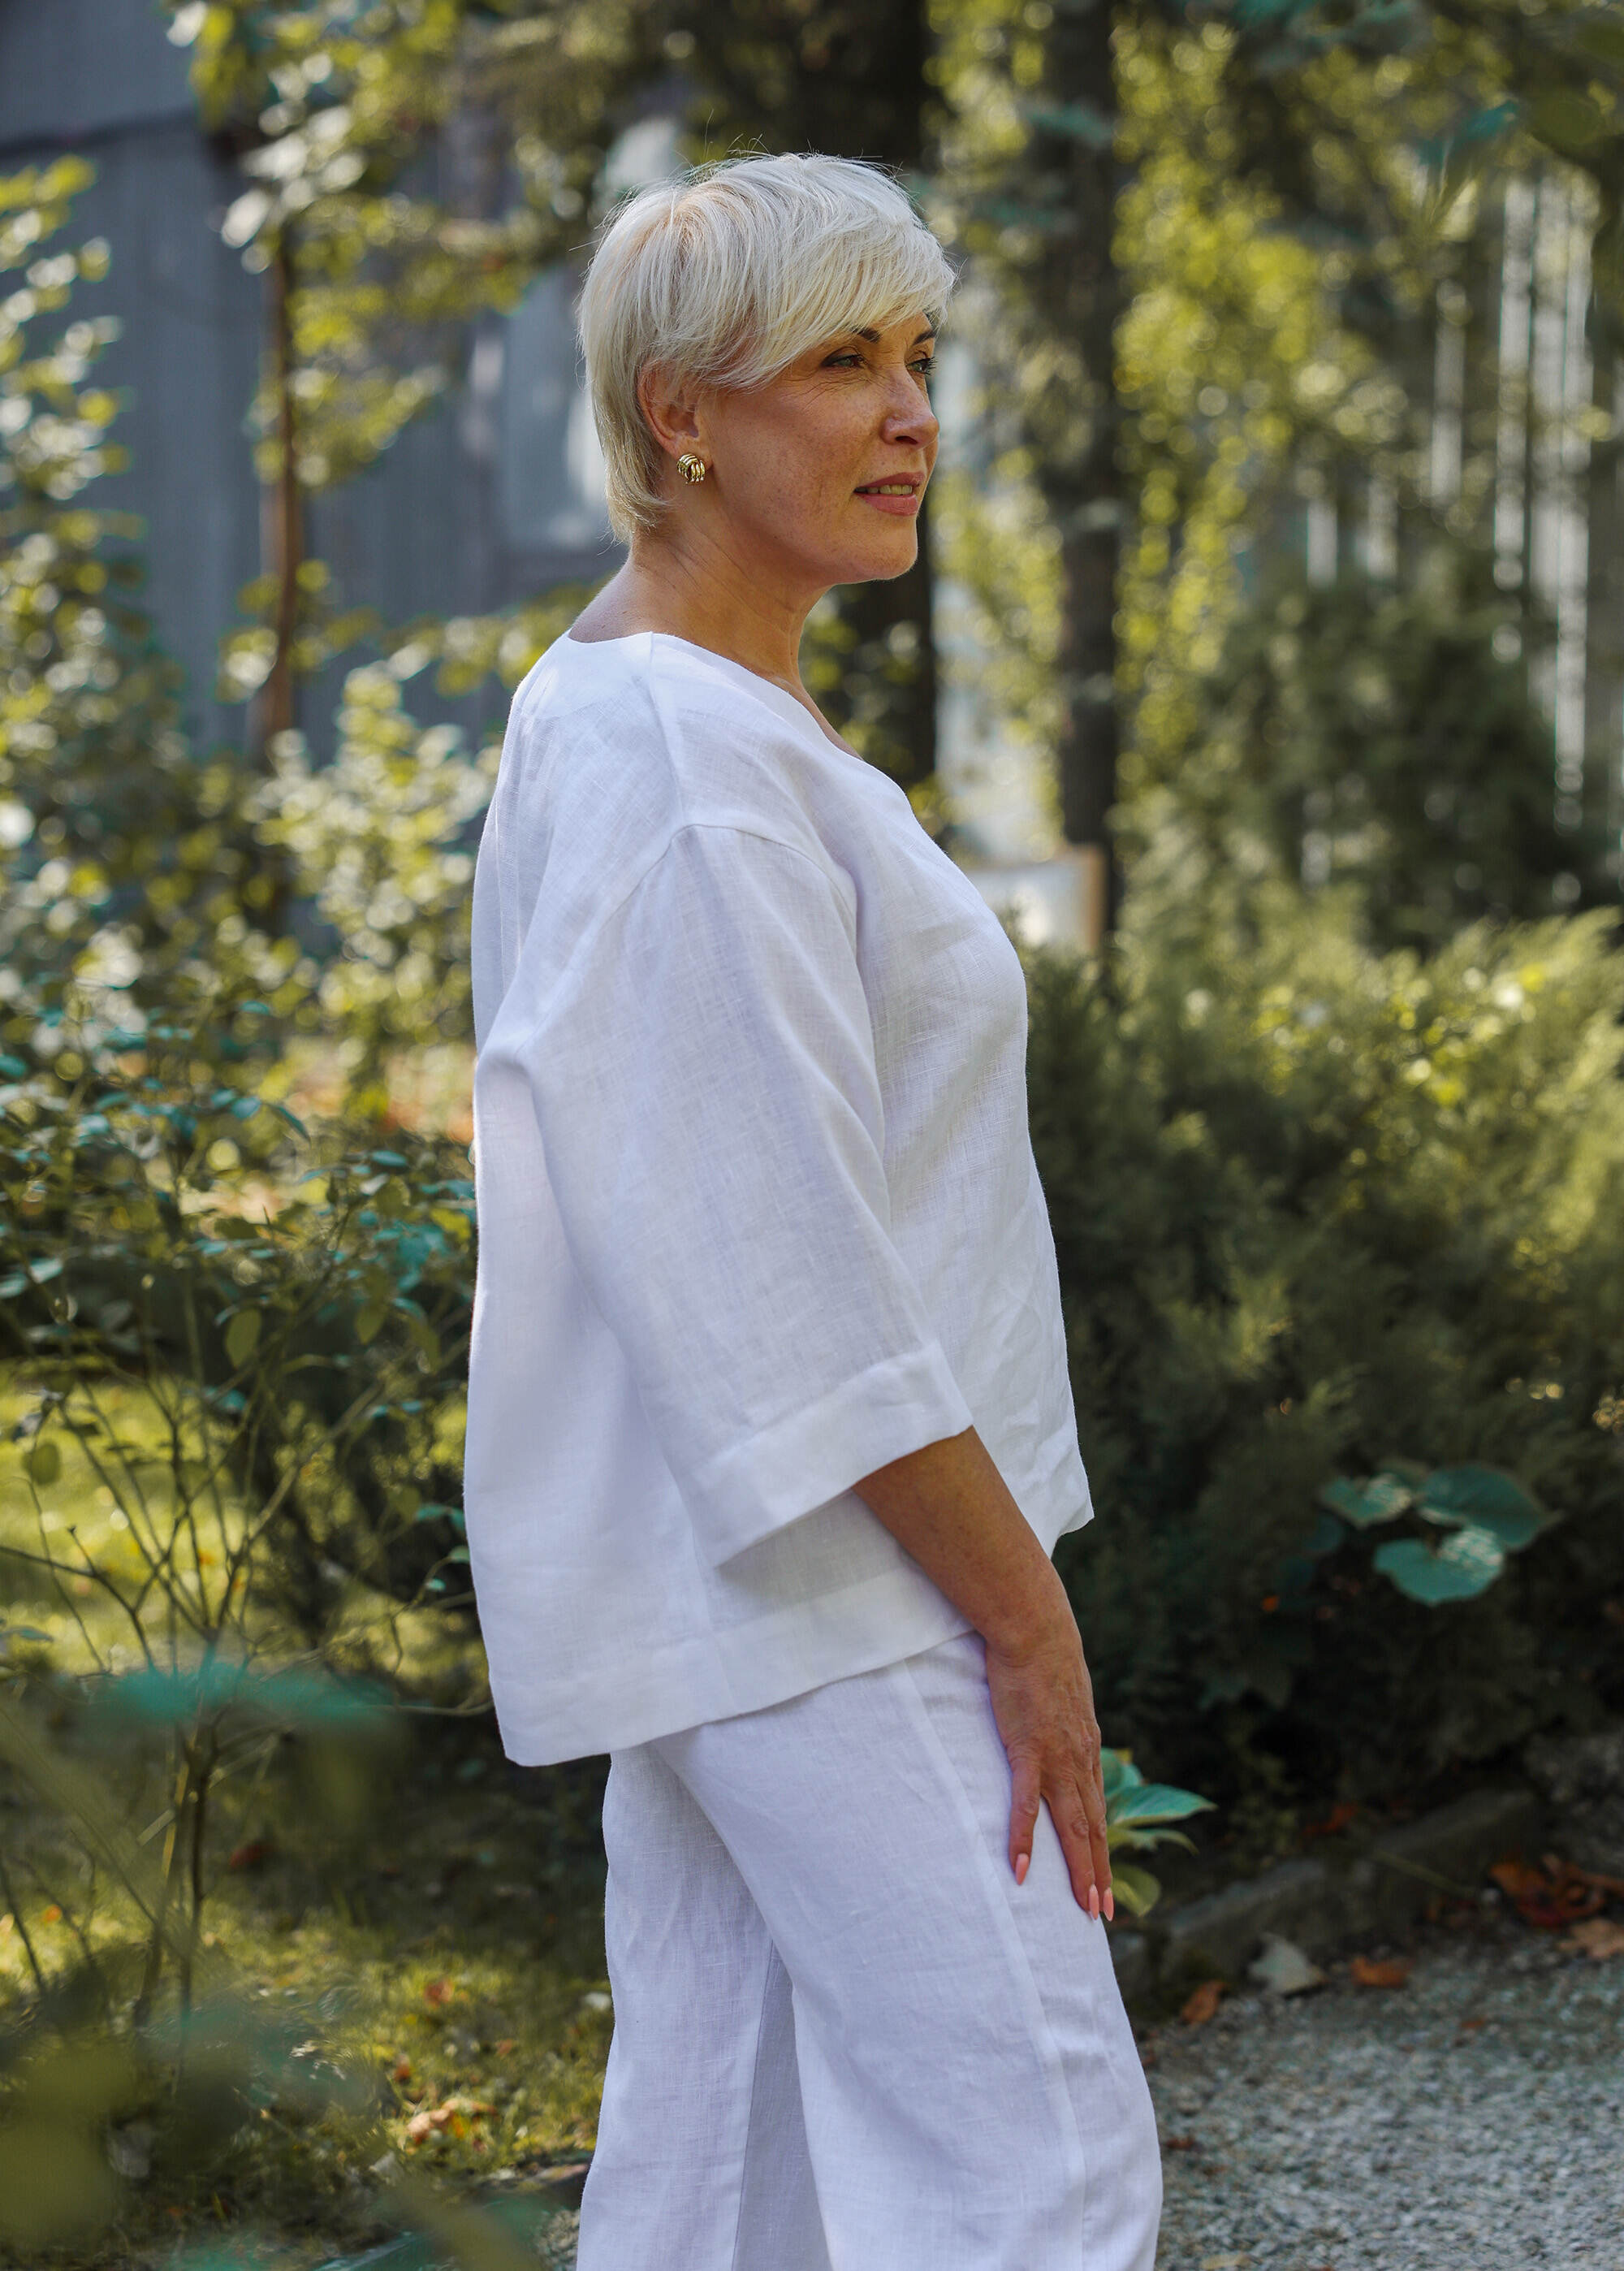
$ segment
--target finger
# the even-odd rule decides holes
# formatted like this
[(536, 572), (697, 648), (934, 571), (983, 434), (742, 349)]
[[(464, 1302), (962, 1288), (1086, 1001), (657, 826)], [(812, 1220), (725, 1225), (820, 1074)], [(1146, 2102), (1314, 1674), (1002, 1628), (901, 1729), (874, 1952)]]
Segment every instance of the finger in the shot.
[(1090, 1773), (1085, 1778), (1081, 1796), (1087, 1825), (1093, 1876), (1106, 1918), (1115, 1917), (1106, 1800), (1097, 1753)]
[(1078, 1904), (1096, 1919), (1101, 1912), (1101, 1895), (1096, 1878), (1090, 1825), (1079, 1788), (1074, 1783), (1063, 1792), (1057, 1791), (1049, 1798), (1049, 1810), (1061, 1843), (1073, 1893)]
[(1040, 1800), (1040, 1775), (1034, 1760), (1023, 1755), (1011, 1757), (1012, 1781), (1009, 1839), (1009, 1858), (1018, 1883), (1023, 1883), (1029, 1867)]

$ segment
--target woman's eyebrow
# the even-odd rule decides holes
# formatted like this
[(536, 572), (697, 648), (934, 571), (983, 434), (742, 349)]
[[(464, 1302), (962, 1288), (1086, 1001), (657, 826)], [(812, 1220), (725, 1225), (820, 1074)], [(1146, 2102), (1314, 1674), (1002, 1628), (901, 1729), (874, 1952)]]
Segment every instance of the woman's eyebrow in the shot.
[[(871, 343), (877, 343), (880, 335), (876, 330), (865, 327), (855, 327), (854, 334)], [(937, 334), (934, 326), (930, 326), (921, 332), (911, 344), (917, 346), (935, 338)]]

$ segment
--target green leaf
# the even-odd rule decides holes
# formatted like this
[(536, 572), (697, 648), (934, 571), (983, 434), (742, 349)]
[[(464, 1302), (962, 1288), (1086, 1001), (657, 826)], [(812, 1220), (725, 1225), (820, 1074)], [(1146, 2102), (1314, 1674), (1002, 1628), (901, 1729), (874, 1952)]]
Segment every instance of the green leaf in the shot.
[(1497, 1540), (1486, 1530), (1469, 1525), (1453, 1532), (1435, 1552), (1417, 1539), (1394, 1540), (1378, 1548), (1373, 1564), (1409, 1597), (1428, 1606), (1473, 1597), (1486, 1590), (1504, 1567), (1504, 1554)]
[(1113, 1864), (1111, 1871), (1112, 1889), (1116, 1902), (1134, 1916), (1141, 1917), (1148, 1913), (1161, 1897), (1161, 1887), (1159, 1880), (1148, 1871), (1128, 1865)]
[(35, 1443), (25, 1456), (25, 1468), (33, 1482), (42, 1488), (56, 1482), (61, 1471), (61, 1453), (56, 1442), (47, 1441)]
[(1102, 1785), (1108, 1802), (1119, 1792), (1143, 1786), (1144, 1778), (1138, 1768), (1132, 1764), (1130, 1753), (1107, 1748), (1101, 1751), (1101, 1769)]
[(1352, 1480), (1352, 1476), (1339, 1475), (1320, 1492), (1320, 1504), (1352, 1524), (1356, 1530), (1373, 1530), (1380, 1522), (1395, 1522), (1415, 1498), (1415, 1492), (1396, 1474), (1383, 1473), (1362, 1484)]
[(1409, 1485), (1391, 1472), (1382, 1471), (1362, 1485), (1348, 1478), (1337, 1477), (1316, 1493), (1319, 1504), (1361, 1530), (1390, 1522), (1413, 1504), (1413, 1493)]
[(1108, 1828), (1108, 1847), (1113, 1851), (1121, 1847), (1139, 1850), (1148, 1850), (1165, 1844), (1173, 1844), (1192, 1853), (1198, 1850), (1190, 1838), (1183, 1832), (1170, 1828), (1150, 1828), (1124, 1823)]
[(1426, 1519), (1445, 1527), (1476, 1526), (1489, 1532), (1506, 1552), (1523, 1550), (1546, 1525), (1547, 1518), (1539, 1505), (1514, 1477), (1501, 1471), (1475, 1463), (1439, 1470), (1427, 1479), (1416, 1508)]
[(227, 1324), (225, 1333), (225, 1344), (227, 1356), (234, 1367), (241, 1367), (250, 1359), (259, 1344), (262, 1322), (261, 1313), (254, 1308), (238, 1311)]
[(1608, 122), (1598, 107), (1585, 97), (1568, 89), (1554, 89), (1534, 97), (1526, 105), (1526, 122), (1533, 136), (1561, 154), (1583, 150), (1606, 133)]
[(386, 1321), (388, 1311), (383, 1305), (371, 1301), (358, 1310), (355, 1319), (356, 1337), (362, 1345), (369, 1345), (377, 1337)]
[(1190, 1791), (1165, 1785), (1145, 1784), (1113, 1797), (1108, 1795), (1108, 1825), (1147, 1823), (1183, 1819), (1198, 1812), (1213, 1810), (1212, 1802)]
[(391, 1696), (379, 1682), (346, 1682), (294, 1665), (258, 1671), (214, 1659), (189, 1672), (174, 1674), (155, 1668), (110, 1677), (100, 1684), (94, 1699), (103, 1709), (162, 1724), (177, 1724), (204, 1714), (235, 1709), (260, 1719), (291, 1726), (360, 1727), (378, 1721), (391, 1709)]

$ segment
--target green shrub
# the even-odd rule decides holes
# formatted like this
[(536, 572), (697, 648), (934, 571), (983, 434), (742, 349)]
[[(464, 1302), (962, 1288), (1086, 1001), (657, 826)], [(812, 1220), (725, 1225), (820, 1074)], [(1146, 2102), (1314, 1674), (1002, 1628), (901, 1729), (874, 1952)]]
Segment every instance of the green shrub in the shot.
[(1190, 711), (1188, 744), (1171, 749), (1140, 746), (1127, 761), (1129, 844), (1152, 842), (1175, 812), (1199, 853), (1210, 890), (1247, 892), (1253, 872), (1341, 890), (1356, 908), (1360, 935), (1375, 949), (1435, 950), (1473, 920), (1531, 920), (1618, 897), (1604, 842), (1571, 799), (1553, 808), (1551, 724), (1531, 687), (1531, 668), (1551, 652), (1555, 627), (1535, 606), (1497, 588), (1492, 554), (1437, 532), (1403, 585), (1348, 571), (1331, 585), (1305, 586), (1294, 561), (1274, 562), (1255, 600), (1230, 627), (1220, 661)]
[[(1488, 1758), (1532, 1729), (1622, 1701), (1616, 1622), (1624, 1597), (1624, 971), (1599, 915), (1464, 934), (1427, 963), (1363, 951), (1339, 901), (1257, 885), (1245, 936), (1201, 927), (1146, 893), (1107, 981), (1072, 956), (1029, 954), (1033, 1138), (1055, 1228), (1079, 1427), (1101, 1517), (1060, 1552), (1092, 1656), (1102, 1724), (1165, 1774), (1220, 1796), (1282, 1768), (1302, 1791), (1365, 1793)], [(1352, 1538), (1290, 1579), (1314, 1538), (1316, 1493), (1339, 1472), (1373, 1473), (1403, 1451), (1435, 1468), (1479, 1463), (1510, 1471), (1561, 1520), (1479, 1597), (1438, 1610), (1404, 1598)]]

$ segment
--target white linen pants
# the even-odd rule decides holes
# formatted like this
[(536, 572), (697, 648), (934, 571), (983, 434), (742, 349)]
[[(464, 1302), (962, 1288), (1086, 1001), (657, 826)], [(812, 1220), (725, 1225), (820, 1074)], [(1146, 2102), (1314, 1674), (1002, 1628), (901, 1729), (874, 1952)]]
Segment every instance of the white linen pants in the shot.
[(612, 1754), (604, 1812), (607, 1960), (616, 2014), (597, 2139), (582, 2202), (578, 2271), (1153, 2271), (1161, 2178), (1153, 2112), (1101, 1925), (1077, 1906), (1048, 1809), (1042, 1811), (1027, 1882), (1017, 1887), (1006, 1857), (1011, 1776), (986, 1689), (983, 1643), (974, 1634), (779, 1704)]

